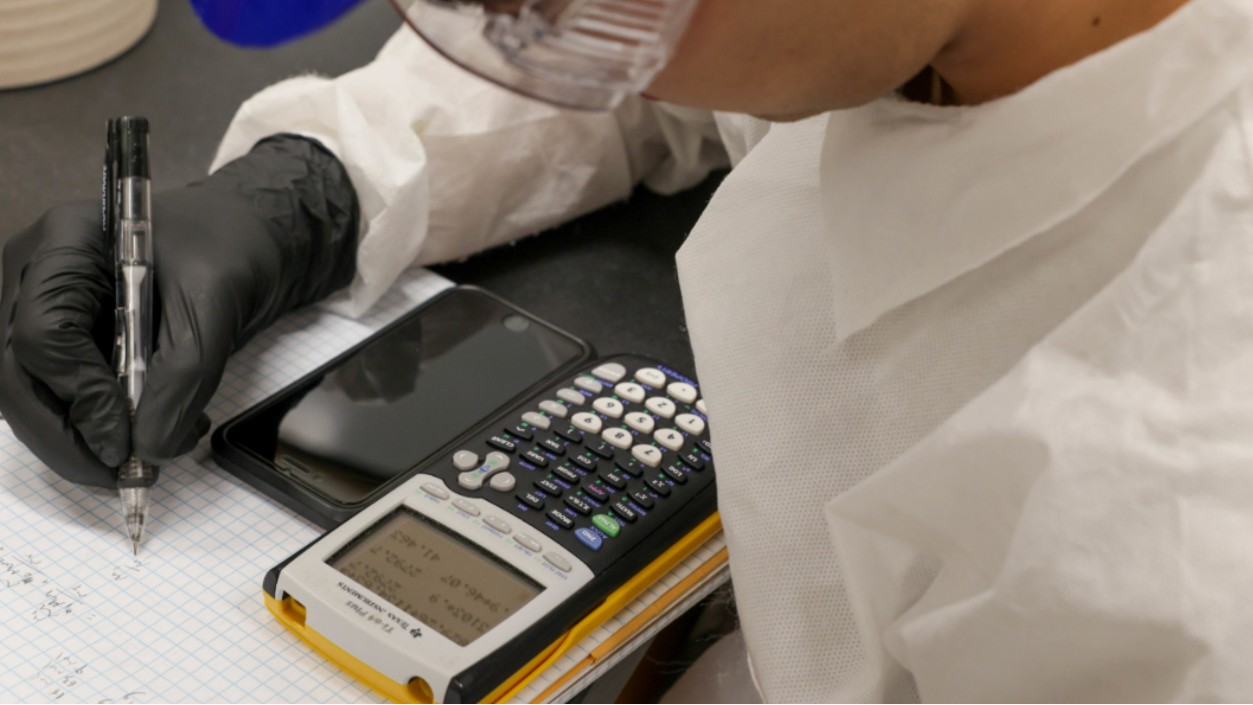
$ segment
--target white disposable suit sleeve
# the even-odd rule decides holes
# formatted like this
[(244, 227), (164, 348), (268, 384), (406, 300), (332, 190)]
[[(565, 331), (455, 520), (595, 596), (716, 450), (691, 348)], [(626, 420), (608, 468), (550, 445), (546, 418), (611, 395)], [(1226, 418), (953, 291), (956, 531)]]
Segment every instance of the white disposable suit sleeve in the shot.
[(241, 105), (220, 146), (211, 169), (247, 153), (257, 141), (276, 133), (295, 133), (317, 139), (343, 161), (356, 188), (363, 217), (356, 276), (349, 287), (326, 302), (335, 311), (356, 317), (369, 308), (407, 266), (452, 260), (549, 228), (627, 196), (638, 182), (665, 194), (694, 185), (728, 161), (711, 114), (630, 97), (612, 113), (595, 113), (564, 110), (516, 95), (465, 72), (430, 49), (407, 28), (399, 30), (370, 64), (334, 79), (310, 75), (289, 79), (265, 89)]

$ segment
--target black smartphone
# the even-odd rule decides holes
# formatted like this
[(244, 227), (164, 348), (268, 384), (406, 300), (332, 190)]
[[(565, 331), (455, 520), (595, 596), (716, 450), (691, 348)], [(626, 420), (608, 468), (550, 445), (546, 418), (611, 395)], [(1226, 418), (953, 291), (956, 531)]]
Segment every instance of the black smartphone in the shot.
[(592, 358), (590, 345), (478, 288), (461, 286), (446, 291), (307, 376), (220, 426), (211, 441), (217, 464), (288, 507), (328, 529), (333, 528), (410, 475), (412, 470), (553, 376), (562, 375)]

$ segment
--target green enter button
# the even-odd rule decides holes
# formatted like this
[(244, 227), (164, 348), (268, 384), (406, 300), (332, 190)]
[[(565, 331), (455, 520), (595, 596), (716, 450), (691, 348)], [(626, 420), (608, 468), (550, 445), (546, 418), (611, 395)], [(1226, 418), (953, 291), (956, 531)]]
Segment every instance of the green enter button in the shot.
[(604, 514), (600, 514), (592, 517), (593, 524), (608, 536), (612, 538), (617, 536), (620, 531), (620, 524), (613, 518)]

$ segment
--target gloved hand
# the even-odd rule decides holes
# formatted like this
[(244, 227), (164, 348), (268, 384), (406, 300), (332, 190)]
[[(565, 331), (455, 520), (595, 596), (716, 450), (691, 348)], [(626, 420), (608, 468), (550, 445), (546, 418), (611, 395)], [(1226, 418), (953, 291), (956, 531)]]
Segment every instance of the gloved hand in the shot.
[(109, 239), (103, 235), (99, 202), (58, 205), (32, 226), (13, 237), (4, 247), (0, 302), (0, 409), (18, 438), (55, 472), (76, 483), (115, 487), (117, 466), (134, 450), (144, 461), (159, 464), (192, 449), (209, 427), (203, 411), (219, 383), (229, 354), (284, 312), (315, 301), (348, 284), (353, 275), (359, 215), (355, 192), (342, 165), (321, 146), (305, 138), (283, 135), (263, 140), (247, 155), (228, 164), (203, 181), (153, 197), (154, 288), (156, 333), (149, 375), (131, 427), (127, 401), (111, 367), (114, 306), (114, 270)]

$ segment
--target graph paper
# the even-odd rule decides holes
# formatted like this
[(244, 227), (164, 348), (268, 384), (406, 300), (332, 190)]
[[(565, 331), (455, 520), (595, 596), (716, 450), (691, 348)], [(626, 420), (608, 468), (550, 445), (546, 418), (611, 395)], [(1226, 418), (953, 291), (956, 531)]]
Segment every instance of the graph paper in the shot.
[[(268, 570), (322, 534), (321, 528), (271, 501), (216, 466), (209, 457), (207, 440), (193, 453), (165, 467), (153, 492), (148, 534), (139, 558), (133, 557), (123, 531), (116, 492), (68, 484), (39, 463), (0, 420), (0, 702), (381, 702), (379, 696), (303, 644), (269, 615), (262, 602), (261, 581)], [(337, 355), (452, 283), (424, 270), (410, 270), (365, 318), (352, 320), (312, 307), (285, 317), (235, 355), (208, 410), (214, 422), (223, 422)], [(721, 533), (621, 613), (582, 642), (517, 696), (521, 700), (565, 700), (577, 693), (630, 649), (598, 656), (600, 645), (616, 640), (654, 603), (723, 549)], [(623, 644), (634, 647), (728, 578), (724, 565)]]
[[(379, 702), (379, 697), (299, 642), (269, 615), (260, 596), (264, 572), (323, 533), (314, 524), (275, 504), (207, 460), (207, 441), (194, 453), (162, 468), (160, 482), (154, 487), (147, 537), (137, 560), (123, 532), (116, 492), (74, 486), (43, 467), (0, 421), (0, 701), (59, 702)], [(234, 356), (208, 412), (214, 421), (223, 421), (330, 359), (451, 283), (429, 272), (412, 269), (364, 319), (349, 320), (312, 307), (285, 317)]]

